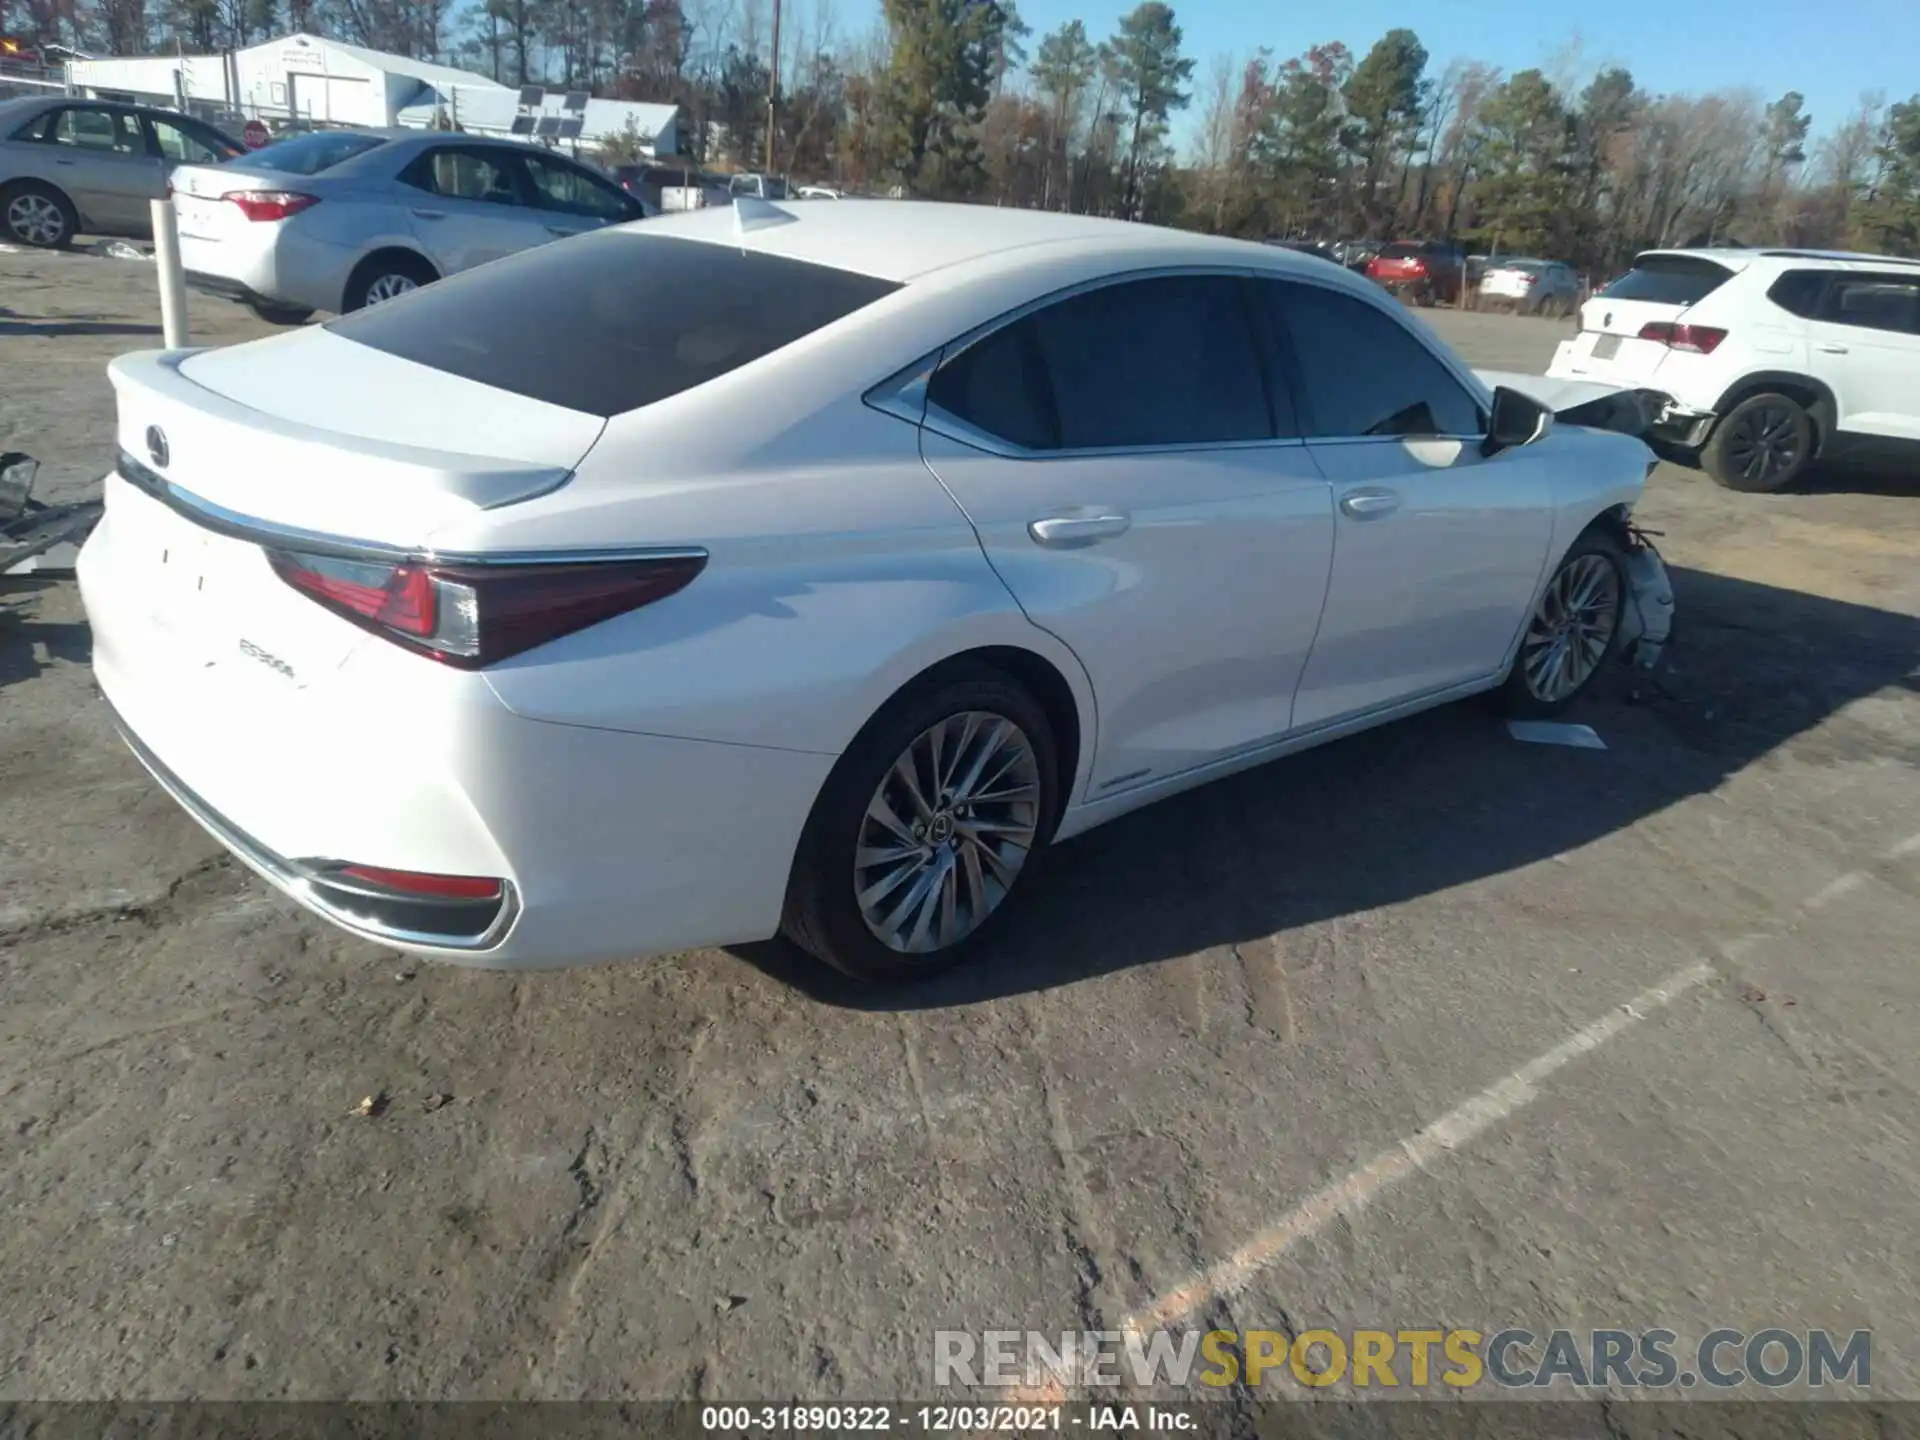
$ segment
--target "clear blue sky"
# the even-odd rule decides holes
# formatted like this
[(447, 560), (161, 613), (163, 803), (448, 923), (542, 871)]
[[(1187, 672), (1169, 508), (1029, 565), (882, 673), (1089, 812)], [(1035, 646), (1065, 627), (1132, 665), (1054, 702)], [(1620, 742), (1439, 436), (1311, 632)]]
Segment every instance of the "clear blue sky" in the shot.
[[(1247, 0), (1169, 0), (1184, 31), (1186, 53), (1196, 59), (1195, 84), (1203, 80), (1216, 53), (1229, 50), (1242, 59), (1263, 45), (1283, 59), (1318, 43), (1341, 40), (1359, 57), (1383, 32), (1398, 25), (1414, 29), (1432, 56), (1432, 74), (1453, 58), (1480, 59), (1510, 72), (1548, 63), (1577, 37), (1584, 72), (1610, 62), (1626, 65), (1642, 88), (1658, 93), (1696, 93), (1729, 87), (1753, 87), (1768, 101), (1791, 89), (1805, 95), (1816, 139), (1853, 112), (1863, 91), (1882, 90), (1890, 102), (1920, 93), (1920, 0), (1604, 0), (1580, 8), (1550, 6), (1534, 0), (1346, 0), (1336, 5), (1255, 4)], [(1019, 0), (1021, 12), (1038, 36), (1077, 16), (1096, 40), (1107, 37), (1135, 0)], [(1183, 145), (1194, 129), (1191, 113), (1176, 123), (1174, 140)]]

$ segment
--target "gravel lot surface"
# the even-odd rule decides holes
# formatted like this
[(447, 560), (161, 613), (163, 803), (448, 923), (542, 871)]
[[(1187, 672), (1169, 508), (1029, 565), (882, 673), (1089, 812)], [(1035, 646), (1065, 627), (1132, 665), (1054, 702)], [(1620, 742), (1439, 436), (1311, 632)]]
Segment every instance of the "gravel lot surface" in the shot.
[[(846, 988), (774, 945), (525, 978), (419, 965), (310, 920), (226, 858), (118, 745), (90, 682), (87, 627), (69, 580), (33, 584), (31, 614), (0, 632), (0, 1343), (0, 1397), (927, 1397), (934, 1329), (1114, 1327), (1129, 1317), (1244, 1328), (1467, 1326), (1872, 1329), (1874, 1394), (1920, 1398), (1915, 921), (1920, 920), (1920, 488), (1909, 475), (1825, 474), (1800, 495), (1748, 498), (1663, 466), (1642, 510), (1676, 570), (1682, 640), (1656, 681), (1619, 677), (1581, 707), (1604, 752), (1516, 744), (1482, 706), (1460, 705), (1263, 768), (1132, 816), (1059, 849), (989, 962), (927, 987), (875, 996)], [(86, 495), (111, 460), (110, 356), (160, 343), (150, 268), (98, 258), (0, 255), (0, 446), (39, 455), (52, 498)], [(1477, 365), (1540, 371), (1566, 323), (1439, 313), (1430, 318)], [(226, 344), (265, 330), (238, 307), (195, 298), (194, 337)], [(1299, 1209), (1328, 1186), (1345, 1208)]]

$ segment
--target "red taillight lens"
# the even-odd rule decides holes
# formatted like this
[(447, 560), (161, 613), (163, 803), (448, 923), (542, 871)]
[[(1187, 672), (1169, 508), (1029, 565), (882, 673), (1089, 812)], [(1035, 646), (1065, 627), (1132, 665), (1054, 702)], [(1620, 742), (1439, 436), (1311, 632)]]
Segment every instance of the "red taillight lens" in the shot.
[(478, 669), (672, 595), (690, 583), (706, 565), (704, 555), (653, 556), (609, 561), (482, 565), (415, 563), (391, 564), (276, 549), (268, 553), (271, 566), (285, 582), (356, 624), (447, 664), (466, 669)]
[(383, 889), (426, 898), (453, 900), (491, 900), (500, 898), (503, 892), (502, 882), (497, 878), (460, 876), (406, 871), (348, 863), (332, 873), (357, 880)]
[(1650, 322), (1642, 327), (1639, 338), (1655, 341), (1673, 350), (1702, 354), (1711, 354), (1729, 333), (1725, 329), (1665, 322)]
[(1405, 261), (1405, 268), (1413, 274), (1422, 275), (1427, 274), (1427, 267), (1424, 261), (1417, 259)]
[(250, 221), (259, 222), (281, 220), (301, 212), (320, 202), (318, 197), (297, 192), (281, 191), (241, 191), (228, 193), (221, 198), (235, 204)]

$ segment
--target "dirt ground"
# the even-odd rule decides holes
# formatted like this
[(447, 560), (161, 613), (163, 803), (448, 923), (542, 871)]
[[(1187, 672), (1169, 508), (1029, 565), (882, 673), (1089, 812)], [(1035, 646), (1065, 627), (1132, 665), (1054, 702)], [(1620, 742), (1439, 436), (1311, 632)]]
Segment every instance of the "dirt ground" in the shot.
[[(1669, 667), (1650, 681), (1620, 675), (1580, 709), (1605, 751), (1517, 744), (1480, 705), (1459, 705), (1205, 788), (1062, 846), (986, 964), (922, 988), (873, 996), (839, 984), (775, 945), (527, 977), (424, 966), (310, 920), (222, 855), (118, 745), (90, 682), (87, 629), (70, 581), (40, 584), (29, 618), (0, 637), (0, 1350), (0, 1398), (927, 1397), (935, 1328), (1112, 1328), (1131, 1321), (1274, 1329), (1453, 1326), (1871, 1329), (1873, 1394), (1920, 1398), (1915, 921), (1920, 920), (1920, 486), (1902, 475), (1825, 474), (1801, 494), (1747, 498), (1663, 466), (1641, 512), (1675, 568), (1681, 632)], [(0, 445), (39, 455), (52, 496), (81, 496), (111, 461), (110, 355), (159, 344), (150, 273), (134, 261), (0, 255)], [(1440, 313), (1433, 322), (1477, 364), (1539, 371), (1565, 324)], [(236, 341), (263, 329), (236, 306), (194, 300), (195, 339)]]

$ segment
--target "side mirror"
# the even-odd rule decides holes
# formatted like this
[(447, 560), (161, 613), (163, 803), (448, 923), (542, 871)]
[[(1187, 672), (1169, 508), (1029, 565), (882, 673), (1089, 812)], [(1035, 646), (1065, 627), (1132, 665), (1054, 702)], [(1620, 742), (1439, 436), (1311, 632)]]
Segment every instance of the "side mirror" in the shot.
[(1491, 456), (1503, 450), (1528, 445), (1544, 437), (1551, 430), (1553, 415), (1548, 408), (1521, 392), (1504, 387), (1494, 389), (1492, 413), (1488, 434), (1482, 448), (1483, 455)]

